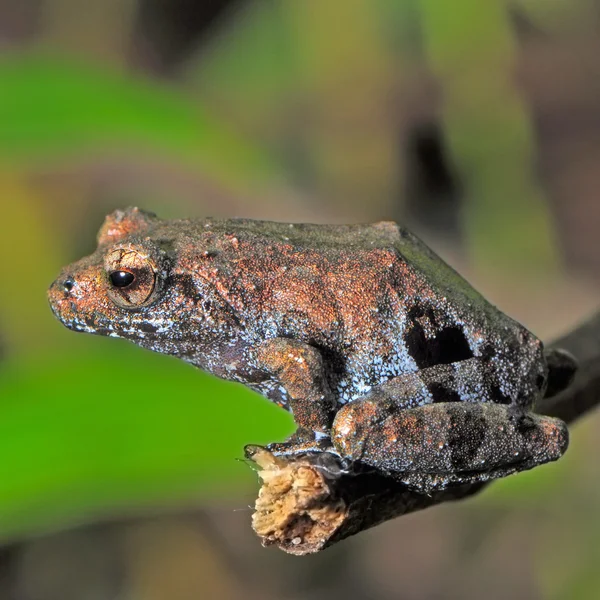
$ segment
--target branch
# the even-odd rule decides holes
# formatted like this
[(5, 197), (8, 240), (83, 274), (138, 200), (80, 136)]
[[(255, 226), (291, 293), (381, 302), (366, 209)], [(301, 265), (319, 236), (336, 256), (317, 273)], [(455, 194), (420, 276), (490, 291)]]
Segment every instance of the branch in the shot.
[(552, 343), (551, 347), (565, 349), (578, 359), (579, 366), (575, 379), (569, 388), (555, 396), (543, 399), (536, 408), (536, 412), (550, 416), (558, 417), (568, 423), (572, 423), (592, 409), (600, 403), (600, 311), (571, 332)]
[[(409, 490), (402, 484), (372, 469), (365, 469), (347, 474), (336, 456), (326, 452), (286, 457), (275, 457), (264, 447), (248, 446), (245, 454), (258, 465), (263, 483), (256, 504), (252, 525), (264, 545), (273, 545), (291, 554), (301, 555), (318, 552), (349, 536), (393, 518), (445, 502), (468, 497), (480, 491), (486, 484), (469, 484), (426, 495)], [(575, 330), (551, 344), (552, 348), (563, 348), (575, 356), (580, 366), (573, 383), (563, 392), (539, 402), (536, 411), (571, 423), (600, 403), (600, 311)]]

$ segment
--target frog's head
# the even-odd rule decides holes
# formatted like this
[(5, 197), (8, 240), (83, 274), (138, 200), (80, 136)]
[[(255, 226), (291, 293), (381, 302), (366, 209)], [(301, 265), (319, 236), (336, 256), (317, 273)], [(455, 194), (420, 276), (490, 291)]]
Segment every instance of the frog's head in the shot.
[(221, 298), (214, 285), (190, 268), (185, 249), (194, 247), (189, 236), (185, 236), (185, 224), (160, 220), (154, 215), (134, 208), (115, 212), (107, 217), (98, 235), (98, 248), (93, 254), (65, 268), (49, 289), (48, 296), (52, 311), (62, 323), (72, 330), (129, 339), (140, 345), (159, 352), (176, 355), (204, 367), (202, 356), (209, 349), (226, 342), (236, 335), (237, 320), (230, 306)]

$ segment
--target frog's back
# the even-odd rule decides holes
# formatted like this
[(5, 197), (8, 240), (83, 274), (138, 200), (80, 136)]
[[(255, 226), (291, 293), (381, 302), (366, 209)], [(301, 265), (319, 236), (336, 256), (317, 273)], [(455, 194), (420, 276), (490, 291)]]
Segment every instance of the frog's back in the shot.
[[(519, 331), (522, 327), (491, 305), (463, 278), (411, 232), (393, 222), (347, 225), (294, 224), (243, 219), (205, 219), (188, 223), (217, 239), (220, 253), (231, 246), (230, 240), (235, 239), (235, 249), (233, 253), (224, 252), (223, 259), (228, 262), (234, 254), (240, 254), (264, 276), (269, 267), (272, 273), (283, 267), (288, 274), (281, 282), (280, 288), (297, 278), (306, 278), (307, 270), (327, 276), (316, 281), (323, 292), (335, 292), (342, 309), (346, 306), (358, 313), (353, 320), (357, 322), (367, 318), (366, 313), (382, 311), (390, 320), (401, 321), (415, 317), (422, 321), (425, 311), (442, 327), (450, 322), (465, 324), (466, 331), (492, 328)], [(355, 292), (363, 296), (359, 307), (348, 296)], [(474, 331), (470, 343), (474, 352), (479, 344)]]
[(350, 252), (375, 248), (393, 248), (401, 240), (411, 243), (418, 240), (414, 235), (392, 222), (382, 222), (371, 224), (332, 225), (326, 224), (288, 223), (247, 219), (226, 219), (204, 218), (202, 219), (186, 219), (170, 221), (159, 220), (156, 224), (153, 232), (157, 237), (168, 236), (175, 231), (182, 237), (199, 240), (208, 238), (221, 239), (234, 234), (239, 240), (250, 241), (261, 244), (289, 244), (298, 249), (317, 249), (325, 252), (339, 250)]
[[(327, 258), (327, 280), (319, 282), (323, 294), (314, 302), (336, 306), (340, 322), (344, 323), (343, 344), (346, 349), (343, 368), (338, 369), (336, 384), (341, 398), (347, 400), (393, 378), (437, 365), (455, 363), (474, 358), (492, 362), (493, 386), (500, 401), (520, 402), (538, 392), (540, 367), (543, 362), (541, 342), (525, 328), (489, 303), (471, 285), (412, 233), (391, 221), (366, 225), (333, 226), (301, 225), (275, 227), (273, 234), (282, 235), (301, 252), (310, 249)], [(320, 306), (320, 315), (327, 311)]]
[[(540, 359), (541, 343), (517, 323), (492, 306), (461, 277), (413, 234), (389, 221), (366, 225), (327, 225), (293, 224), (236, 219), (228, 220), (204, 219), (177, 222), (176, 229), (196, 244), (197, 263), (203, 277), (213, 282), (247, 325), (249, 339), (255, 343), (267, 337), (279, 336), (299, 339), (322, 349), (329, 363), (331, 383), (341, 401), (347, 401), (392, 378), (439, 364), (447, 364), (475, 357), (494, 357), (501, 380), (514, 380), (515, 367), (523, 368), (523, 379), (529, 378), (528, 365)], [(504, 391), (512, 399), (520, 393), (517, 385)]]

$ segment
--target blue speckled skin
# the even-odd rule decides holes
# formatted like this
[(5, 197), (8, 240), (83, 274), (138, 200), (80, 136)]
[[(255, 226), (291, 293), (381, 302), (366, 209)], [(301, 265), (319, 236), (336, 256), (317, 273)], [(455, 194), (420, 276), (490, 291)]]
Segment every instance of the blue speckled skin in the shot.
[[(328, 444), (334, 419), (347, 404), (370, 396), (375, 399), (390, 383), (397, 388), (392, 402), (396, 412), (435, 404), (440, 408), (426, 413), (441, 423), (451, 403), (500, 405), (507, 421), (528, 412), (546, 388), (547, 368), (541, 342), (531, 333), (484, 300), (481, 295), (412, 234), (390, 222), (369, 225), (331, 226), (212, 219), (165, 221), (133, 208), (110, 215), (100, 231), (96, 253), (66, 268), (49, 291), (51, 306), (62, 323), (75, 330), (126, 338), (145, 348), (179, 357), (222, 378), (241, 382), (292, 412), (301, 432), (294, 443), (281, 447), (281, 452)], [(370, 464), (362, 439), (355, 448), (338, 442), (334, 450)], [(128, 288), (116, 288), (109, 277), (118, 270), (134, 273), (136, 282)]]

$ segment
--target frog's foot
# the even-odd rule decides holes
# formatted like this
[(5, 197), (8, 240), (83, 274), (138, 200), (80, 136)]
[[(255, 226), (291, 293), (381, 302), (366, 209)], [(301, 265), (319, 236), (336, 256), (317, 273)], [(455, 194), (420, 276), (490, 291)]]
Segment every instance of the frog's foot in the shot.
[(545, 393), (546, 398), (552, 397), (567, 388), (572, 382), (578, 368), (578, 361), (568, 351), (558, 348), (545, 349), (545, 356), (548, 367), (548, 376), (547, 387)]
[(253, 460), (257, 453), (261, 454), (266, 451), (269, 455), (285, 461), (300, 461), (312, 454), (310, 460), (313, 467), (322, 469), (332, 476), (337, 476), (347, 472), (351, 467), (351, 462), (340, 456), (332, 443), (331, 438), (327, 435), (299, 428), (296, 432), (283, 442), (271, 443), (264, 447), (255, 445), (246, 445), (245, 450), (246, 458)]
[(348, 404), (338, 412), (332, 430), (332, 441), (341, 456), (375, 468), (404, 483), (410, 488), (428, 494), (453, 486), (487, 481), (532, 468), (538, 465), (560, 458), (568, 446), (568, 429), (561, 420), (524, 412), (518, 412), (506, 406), (490, 403), (442, 403), (401, 410), (389, 402), (378, 402), (367, 397)]

